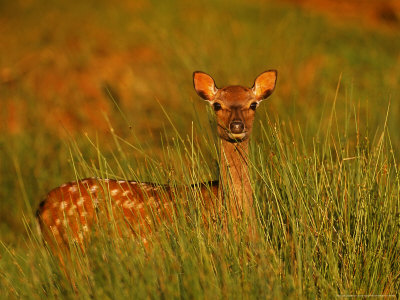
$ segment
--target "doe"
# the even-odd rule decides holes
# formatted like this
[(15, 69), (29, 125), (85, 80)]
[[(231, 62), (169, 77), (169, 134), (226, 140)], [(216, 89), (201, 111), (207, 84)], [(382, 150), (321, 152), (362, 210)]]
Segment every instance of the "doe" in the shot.
[[(148, 234), (161, 221), (173, 221), (172, 216), (176, 208), (176, 193), (172, 187), (150, 183), (96, 178), (88, 178), (82, 180), (66, 183), (50, 191), (37, 210), (37, 215), (41, 231), (45, 241), (55, 250), (68, 247), (71, 238), (82, 247), (93, 226), (99, 221), (98, 214), (103, 212), (108, 218), (111, 214), (116, 221), (118, 226), (126, 226), (133, 231), (133, 235), (142, 236), (144, 243)], [(256, 79), (252, 88), (235, 85), (217, 89), (213, 78), (206, 73), (197, 71), (193, 73), (194, 87), (198, 95), (209, 103), (215, 112), (217, 123), (217, 131), (220, 138), (220, 171), (219, 180), (211, 182), (196, 184), (184, 188), (189, 189), (195, 187), (200, 188), (206, 210), (221, 211), (222, 206), (234, 218), (245, 218), (253, 219), (255, 215), (248, 164), (248, 153), (249, 137), (252, 130), (255, 112), (260, 102), (270, 96), (275, 87), (278, 71), (270, 70), (259, 75)]]

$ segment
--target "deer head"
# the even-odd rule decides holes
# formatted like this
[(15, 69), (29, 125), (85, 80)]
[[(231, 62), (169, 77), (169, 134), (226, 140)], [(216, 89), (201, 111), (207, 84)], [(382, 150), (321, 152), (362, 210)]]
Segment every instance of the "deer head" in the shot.
[(259, 75), (255, 80), (253, 87), (249, 88), (241, 86), (230, 86), (218, 89), (213, 78), (209, 75), (203, 72), (197, 71), (193, 73), (194, 88), (200, 97), (209, 102), (215, 112), (218, 126), (218, 133), (221, 138), (229, 142), (234, 143), (245, 141), (250, 135), (252, 128), (256, 109), (261, 101), (271, 95), (275, 87), (277, 76), (277, 70), (269, 70)]

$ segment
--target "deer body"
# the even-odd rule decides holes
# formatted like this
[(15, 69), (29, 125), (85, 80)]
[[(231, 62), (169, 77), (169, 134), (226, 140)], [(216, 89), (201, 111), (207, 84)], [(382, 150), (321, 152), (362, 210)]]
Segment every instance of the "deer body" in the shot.
[(172, 222), (177, 203), (178, 195), (182, 192), (195, 186), (200, 189), (205, 208), (213, 214), (219, 213), (224, 209), (229, 212), (233, 218), (254, 218), (253, 199), (248, 164), (248, 145), (256, 108), (260, 102), (271, 94), (274, 89), (276, 80), (276, 71), (267, 71), (258, 76), (252, 88), (248, 88), (240, 86), (229, 86), (219, 90), (210, 76), (202, 72), (195, 72), (193, 77), (195, 89), (199, 96), (210, 103), (213, 107), (216, 115), (218, 127), (218, 134), (221, 139), (220, 168), (220, 176), (219, 181), (197, 184), (190, 187), (175, 187), (130, 181), (121, 181), (109, 179), (89, 178), (64, 184), (50, 191), (38, 209), (37, 215), (44, 238), (53, 248), (68, 246), (70, 237), (82, 246), (86, 237), (90, 234), (93, 224), (98, 223), (103, 214), (106, 220), (114, 219), (117, 230), (121, 230), (124, 226), (130, 228), (135, 235), (140, 236), (146, 241), (146, 237), (161, 221)]
[[(81, 246), (94, 225), (102, 216), (116, 221), (117, 228), (120, 232), (123, 226), (128, 226), (134, 234), (142, 237), (145, 242), (145, 238), (157, 224), (164, 220), (172, 222), (176, 202), (173, 201), (176, 195), (169, 186), (138, 182), (96, 178), (87, 178), (79, 181), (66, 183), (52, 190), (41, 203), (37, 213), (40, 221), (40, 226), (46, 240), (51, 244), (52, 238), (60, 246), (68, 245), (69, 239), (78, 242)], [(212, 195), (217, 195), (218, 185), (212, 182), (202, 184), (201, 189), (203, 197), (207, 203), (211, 200)]]

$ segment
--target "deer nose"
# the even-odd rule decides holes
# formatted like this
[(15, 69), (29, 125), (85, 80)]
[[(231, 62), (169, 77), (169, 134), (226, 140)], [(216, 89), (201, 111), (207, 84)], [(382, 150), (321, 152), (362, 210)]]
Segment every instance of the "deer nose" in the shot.
[(231, 122), (229, 127), (231, 132), (235, 134), (239, 134), (243, 132), (244, 130), (244, 123), (242, 121), (238, 120), (235, 120)]

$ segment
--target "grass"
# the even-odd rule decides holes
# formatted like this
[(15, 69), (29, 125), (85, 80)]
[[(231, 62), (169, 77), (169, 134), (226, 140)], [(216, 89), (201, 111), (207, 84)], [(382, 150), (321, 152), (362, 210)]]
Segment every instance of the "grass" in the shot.
[[(0, 298), (198, 298), (332, 298), (339, 294), (398, 294), (400, 279), (398, 231), (400, 222), (398, 158), (400, 141), (397, 132), (399, 113), (399, 33), (365, 29), (354, 24), (328, 22), (322, 17), (284, 4), (232, 1), (168, 2), (138, 2), (133, 6), (123, 2), (112, 5), (102, 1), (89, 1), (73, 6), (61, 1), (56, 4), (38, 1), (24, 6), (3, 3), (1, 38), (12, 50), (0, 49), (2, 109), (0, 134)], [(212, 116), (193, 92), (190, 74), (198, 68), (212, 74), (218, 86), (238, 83), (250, 86), (257, 74), (269, 68), (279, 69), (278, 85), (274, 94), (258, 111), (251, 147), (252, 174), (257, 202), (259, 241), (247, 244), (245, 233), (238, 239), (222, 234), (218, 228), (205, 228), (199, 220), (197, 193), (186, 195), (192, 205), (187, 213), (191, 222), (178, 215), (175, 224), (166, 224), (154, 235), (152, 251), (146, 253), (139, 241), (119, 238), (112, 229), (102, 230), (91, 240), (86, 256), (76, 250), (68, 270), (76, 285), (76, 293), (53, 256), (45, 249), (35, 233), (34, 210), (48, 190), (66, 181), (89, 176), (107, 176), (180, 185), (214, 179), (218, 177), (216, 139), (212, 129)]]
[[(333, 108), (331, 126), (321, 130), (325, 140), (317, 141), (308, 149), (300, 139), (296, 140), (291, 136), (303, 136), (299, 128), (290, 133), (289, 126), (274, 121), (275, 126), (262, 126), (258, 141), (252, 144), (253, 172), (258, 211), (258, 229), (262, 239), (250, 243), (246, 242), (246, 233), (241, 231), (239, 240), (213, 227), (207, 228), (198, 220), (199, 200), (195, 192), (184, 197), (190, 204), (185, 219), (178, 215), (174, 224), (166, 223), (150, 238), (153, 244), (150, 251), (145, 251), (140, 241), (121, 237), (112, 230), (112, 223), (98, 229), (98, 233), (90, 242), (85, 256), (76, 247), (67, 270), (76, 286), (76, 293), (54, 257), (46, 251), (34, 233), (29, 234), (25, 250), (11, 248), (3, 244), (1, 261), (3, 293), (4, 298), (78, 297), (111, 298), (238, 298), (299, 298), (330, 298), (340, 294), (395, 294), (399, 287), (399, 263), (397, 258), (400, 253), (398, 234), (399, 214), (399, 181), (397, 164), (386, 127), (370, 142), (357, 131), (360, 143), (353, 144), (341, 136)], [(169, 179), (172, 185), (197, 181), (205, 176), (198, 171), (209, 172), (198, 144), (193, 140), (185, 140), (176, 135), (175, 144), (164, 148), (166, 154), (161, 163), (153, 160), (147, 162), (148, 177), (164, 183)], [(122, 174), (135, 179), (138, 175), (128, 164), (126, 173), (121, 169), (113, 170), (100, 152), (95, 166), (97, 171), (74, 149), (75, 172), (79, 178), (89, 175), (108, 176)], [(174, 169), (178, 175), (171, 177), (165, 170)], [(188, 173), (187, 165), (194, 166)]]

